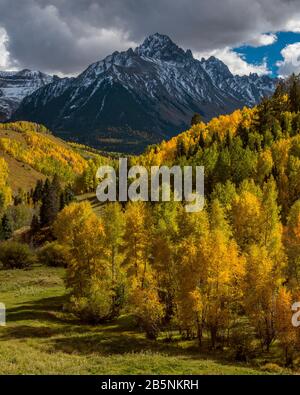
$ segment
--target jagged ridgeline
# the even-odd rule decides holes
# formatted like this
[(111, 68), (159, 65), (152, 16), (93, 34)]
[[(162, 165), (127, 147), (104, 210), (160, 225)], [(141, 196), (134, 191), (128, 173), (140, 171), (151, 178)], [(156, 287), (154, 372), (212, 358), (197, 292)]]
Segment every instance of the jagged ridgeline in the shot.
[(230, 113), (236, 109), (246, 106), (251, 107), (255, 105), (265, 96), (271, 95), (275, 89), (278, 80), (269, 77), (252, 74), (248, 76), (233, 75), (225, 64), (215, 57), (199, 60), (195, 58), (190, 50), (184, 50), (175, 44), (169, 37), (157, 33), (146, 38), (144, 42), (136, 48), (121, 52), (115, 52), (104, 59), (91, 65), (76, 78), (54, 79), (52, 83), (42, 86), (31, 94), (25, 97), (11, 119), (33, 121), (46, 125), (57, 135), (65, 139), (79, 142), (102, 150), (135, 153), (141, 153), (150, 144), (156, 144), (189, 128), (191, 118), (195, 112), (200, 113), (204, 120), (208, 121), (217, 115)]
[(6, 179), (5, 183), (9, 185), (14, 192), (20, 188), (28, 190), (35, 186), (37, 180), (58, 175), (61, 181), (65, 183), (72, 184), (82, 176), (89, 171), (94, 172), (97, 165), (107, 160), (86, 147), (75, 144), (69, 144), (58, 138), (53, 136), (50, 131), (43, 126), (38, 124), (27, 122), (15, 122), (11, 123), (0, 124), (0, 178)]

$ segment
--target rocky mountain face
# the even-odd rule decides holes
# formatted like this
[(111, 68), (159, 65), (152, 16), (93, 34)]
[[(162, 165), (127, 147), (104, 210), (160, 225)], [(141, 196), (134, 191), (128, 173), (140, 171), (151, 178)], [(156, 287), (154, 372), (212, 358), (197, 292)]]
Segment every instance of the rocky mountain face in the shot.
[(148, 145), (177, 134), (189, 126), (192, 115), (197, 112), (206, 120), (223, 113), (228, 113), (238, 108), (255, 105), (263, 96), (270, 95), (275, 89), (277, 81), (266, 76), (260, 77), (255, 74), (248, 76), (234, 76), (223, 62), (213, 57), (200, 60), (194, 58), (192, 52), (179, 47), (168, 37), (157, 33), (148, 37), (139, 47), (122, 52), (115, 52), (104, 59), (91, 65), (76, 78), (57, 79), (26, 96), (12, 118), (16, 120), (27, 120), (42, 123), (62, 137), (104, 149), (138, 153)]
[(5, 121), (9, 119), (14, 111), (18, 108), (23, 98), (29, 95), (39, 88), (54, 81), (56, 78), (38, 71), (33, 71), (25, 69), (17, 72), (10, 72), (0, 71), (0, 121)]

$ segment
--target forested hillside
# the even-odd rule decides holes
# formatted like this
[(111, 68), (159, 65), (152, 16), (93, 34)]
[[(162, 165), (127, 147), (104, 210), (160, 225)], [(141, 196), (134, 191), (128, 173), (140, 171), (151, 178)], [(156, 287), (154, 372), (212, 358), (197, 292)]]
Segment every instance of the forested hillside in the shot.
[[(77, 144), (69, 144), (58, 138), (53, 136), (50, 131), (43, 126), (38, 124), (27, 122), (15, 122), (11, 123), (0, 124), (0, 155), (2, 159), (2, 164), (5, 161), (8, 172), (8, 183), (15, 193), (20, 187), (26, 191), (34, 187), (38, 180), (57, 175), (63, 183), (74, 183), (77, 178), (90, 168), (91, 163), (100, 163), (107, 160), (100, 155), (97, 151)], [(4, 166), (2, 172), (5, 173)]]
[[(300, 196), (300, 184), (299, 180), (300, 162), (300, 98), (299, 77), (293, 76), (285, 83), (280, 84), (272, 98), (263, 100), (260, 105), (251, 109), (245, 108), (228, 115), (218, 117), (206, 124), (200, 121), (189, 130), (160, 145), (150, 147), (142, 158), (142, 162), (147, 165), (159, 164), (201, 165), (205, 166), (205, 194), (208, 201), (213, 197), (218, 196), (222, 201), (227, 198), (225, 192), (250, 180), (258, 187), (262, 187), (267, 180), (274, 179), (277, 188), (279, 205), (284, 219), (290, 207)], [(136, 162), (141, 162), (140, 157)]]
[[(102, 156), (95, 150), (76, 144), (69, 144), (55, 137), (44, 126), (27, 122), (16, 122), (14, 123), (0, 124), (0, 218), (0, 238), (11, 236), (12, 232), (24, 226), (29, 225), (35, 216), (39, 216), (40, 207), (43, 201), (46, 205), (46, 216), (51, 217), (65, 204), (65, 200), (77, 194), (94, 191), (96, 186), (95, 172), (100, 164), (106, 163), (108, 159)], [(2, 234), (2, 221), (6, 230), (6, 236)], [(44, 224), (48, 223), (46, 217)]]
[[(90, 157), (87, 167), (77, 156), (83, 147), (73, 146), (76, 152), (56, 152), (73, 165), (78, 175), (70, 186), (62, 185), (57, 174), (36, 187), (29, 199), (29, 203), (35, 210), (30, 229), (30, 241), (36, 248), (22, 255), (22, 261), (15, 258), (23, 247), (10, 241), (3, 242), (0, 261), (7, 268), (26, 267), (37, 261), (41, 264), (66, 267), (65, 283), (67, 292), (64, 308), (80, 321), (99, 325), (117, 319), (123, 314), (132, 316), (136, 325), (159, 347), (162, 342), (189, 342), (208, 354), (213, 350), (218, 350), (233, 360), (256, 364), (259, 358), (290, 368), (300, 369), (300, 331), (291, 324), (293, 303), (300, 300), (300, 84), (298, 77), (293, 76), (287, 81), (279, 85), (273, 97), (262, 101), (260, 105), (252, 109), (245, 108), (228, 115), (216, 118), (206, 124), (196, 117), (190, 130), (164, 143), (150, 147), (144, 155), (130, 158), (130, 164), (157, 165), (203, 165), (205, 169), (205, 209), (197, 213), (187, 213), (182, 202), (157, 203), (131, 202), (126, 204), (110, 203), (102, 206), (100, 212), (95, 212), (89, 201), (74, 201), (74, 191), (95, 191), (96, 184), (95, 173), (99, 160)], [(3, 161), (3, 175), (1, 183), (3, 216), (1, 221), (2, 238), (9, 240), (12, 234), (9, 206), (10, 192), (7, 178), (8, 170)], [(60, 176), (68, 175), (68, 168), (62, 165)], [(11, 153), (18, 156), (18, 149), (8, 144)], [(31, 165), (39, 166), (32, 158)], [(48, 239), (45, 244), (45, 229)]]
[[(263, 351), (271, 352), (273, 346), (281, 348), (286, 366), (299, 366), (300, 332), (291, 325), (292, 304), (299, 300), (300, 290), (300, 199), (299, 179), (300, 163), (300, 86), (298, 77), (292, 76), (286, 83), (279, 85), (272, 99), (266, 99), (256, 108), (237, 111), (231, 115), (218, 117), (207, 124), (199, 122), (188, 131), (165, 143), (152, 147), (141, 157), (131, 158), (131, 164), (158, 165), (205, 165), (206, 207), (201, 213), (186, 213), (181, 203), (168, 203), (150, 204), (138, 202), (126, 205), (125, 210), (118, 204), (108, 205), (99, 218), (92, 211), (88, 203), (72, 204), (62, 211), (54, 225), (54, 231), (59, 243), (67, 248), (69, 263), (66, 282), (72, 294), (68, 307), (82, 319), (95, 322), (106, 321), (118, 316), (124, 307), (132, 312), (149, 338), (156, 339), (162, 333), (172, 338), (176, 332), (186, 339), (197, 338), (200, 346), (208, 336), (212, 348), (231, 349), (237, 360), (248, 360)], [(89, 258), (80, 249), (83, 244), (89, 252)], [(89, 275), (82, 274), (86, 267)]]
[[(87, 167), (87, 162), (81, 155), (77, 153), (64, 142), (54, 137), (46, 128), (41, 125), (27, 122), (17, 122), (15, 123), (0, 124), (0, 155), (7, 161), (9, 166), (10, 180), (13, 186), (17, 186), (16, 178), (20, 178), (21, 175), (25, 177), (24, 182), (28, 181), (31, 187), (38, 177), (43, 178), (46, 176), (52, 176), (57, 173), (64, 181), (71, 181)], [(22, 172), (21, 168), (25, 169)]]

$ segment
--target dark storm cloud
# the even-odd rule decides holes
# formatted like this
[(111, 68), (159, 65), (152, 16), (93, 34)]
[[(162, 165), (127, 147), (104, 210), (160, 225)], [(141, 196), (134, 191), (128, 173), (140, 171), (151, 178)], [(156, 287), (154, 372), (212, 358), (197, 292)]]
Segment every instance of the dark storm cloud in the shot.
[(145, 36), (155, 32), (167, 34), (175, 41), (186, 48), (190, 48), (195, 51), (203, 51), (235, 45), (255, 39), (260, 33), (284, 29), (289, 19), (299, 17), (299, 0), (150, 0), (5, 0), (0, 0), (0, 26), (6, 30), (9, 40), (7, 46), (12, 61), (17, 62), (20, 67), (28, 67), (53, 72), (72, 73), (80, 71), (91, 62), (101, 59), (116, 49), (122, 50), (141, 42)]

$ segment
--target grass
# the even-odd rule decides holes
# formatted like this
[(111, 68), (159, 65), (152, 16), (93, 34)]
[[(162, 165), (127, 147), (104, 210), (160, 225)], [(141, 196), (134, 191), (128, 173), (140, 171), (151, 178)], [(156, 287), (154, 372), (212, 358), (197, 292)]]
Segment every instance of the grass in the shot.
[(155, 342), (146, 339), (143, 333), (139, 332), (135, 326), (130, 316), (123, 316), (109, 324), (97, 326), (83, 325), (73, 316), (63, 310), (63, 305), (66, 298), (66, 293), (63, 282), (64, 270), (60, 269), (37, 267), (30, 270), (0, 271), (0, 302), (6, 303), (7, 315), (7, 327), (0, 327), (0, 374), (240, 374), (267, 374), (264, 370), (249, 365), (232, 363), (222, 355), (217, 354), (209, 355), (200, 353), (194, 342), (186, 342), (182, 341), (167, 343), (162, 340)]

